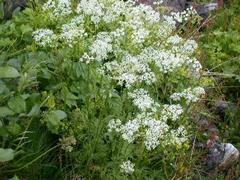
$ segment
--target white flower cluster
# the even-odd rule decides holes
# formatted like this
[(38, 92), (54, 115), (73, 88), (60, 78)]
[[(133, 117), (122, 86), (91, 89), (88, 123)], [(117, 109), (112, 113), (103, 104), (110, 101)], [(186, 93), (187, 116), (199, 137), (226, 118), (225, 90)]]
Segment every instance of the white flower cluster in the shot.
[(182, 23), (187, 21), (191, 18), (198, 15), (198, 14), (195, 9), (191, 6), (192, 7), (187, 8), (185, 11), (179, 12), (172, 12), (171, 14), (174, 20), (179, 23)]
[(192, 55), (191, 54), (197, 49), (198, 45), (195, 40), (189, 39), (191, 40), (187, 40), (184, 44), (181, 49), (182, 53), (188, 54)]
[[(180, 146), (180, 142), (185, 142), (186, 140), (186, 136), (185, 138), (186, 133), (184, 134), (179, 133), (181, 129), (174, 130), (169, 127), (162, 117), (159, 119), (154, 118), (152, 113), (146, 113), (148, 114), (143, 113), (145, 114), (139, 114), (135, 119), (127, 121), (124, 125), (118, 118), (117, 120), (113, 119), (109, 121), (108, 127), (108, 131), (110, 132), (115, 131), (121, 134), (122, 138), (128, 142), (128, 143), (132, 143), (133, 142), (139, 137), (143, 138), (146, 149), (150, 151), (151, 150), (155, 149), (156, 147), (160, 145), (161, 141), (165, 141), (170, 135), (172, 140), (173, 139), (171, 144), (174, 144), (175, 141), (179, 147)], [(167, 118), (171, 118), (175, 120), (176, 120), (179, 115), (181, 114), (180, 110), (178, 106), (170, 106), (168, 112), (166, 106), (164, 112)], [(173, 109), (177, 111), (175, 115), (173, 112)], [(180, 141), (181, 138), (185, 140)], [(176, 137), (173, 136), (176, 135)], [(175, 134), (173, 133), (176, 132)]]
[(52, 30), (48, 29), (39, 29), (35, 31), (34, 31), (32, 35), (33, 35), (33, 38), (38, 45), (44, 47), (48, 46), (53, 47), (55, 44), (55, 40), (56, 42), (57, 37)]
[(152, 71), (147, 63), (143, 61), (142, 60), (139, 56), (132, 56), (129, 54), (125, 54), (121, 62), (115, 61), (109, 62), (104, 65), (104, 67), (113, 79), (118, 80), (119, 85), (124, 85), (129, 88), (130, 87), (134, 85), (134, 83), (140, 82), (144, 82), (149, 85), (156, 81), (155, 75)]
[(137, 89), (132, 92), (130, 92), (128, 93), (129, 97), (133, 99), (133, 104), (138, 107), (141, 111), (148, 111), (146, 110), (156, 111), (156, 106), (158, 106), (158, 104), (154, 102), (154, 101), (149, 95), (147, 91), (141, 88), (142, 89)]
[(72, 22), (68, 24), (64, 24), (62, 27), (62, 30), (60, 35), (60, 39), (62, 39), (68, 46), (72, 47), (73, 45), (74, 44), (78, 42), (81, 37), (82, 39), (82, 37), (87, 35), (84, 30), (81, 26), (79, 27), (76, 22)]
[(180, 107), (182, 106), (178, 104), (176, 105), (163, 105), (163, 108), (161, 112), (161, 120), (165, 121), (165, 122), (169, 119), (173, 121), (175, 121), (180, 118), (181, 114), (184, 112), (182, 107)]
[[(177, 121), (182, 115), (185, 109), (179, 104), (162, 104), (155, 99), (149, 96), (150, 93), (141, 87), (143, 85), (154, 86), (160, 84), (163, 79), (168, 76), (176, 81), (175, 77), (179, 75), (186, 76), (186, 79), (192, 82), (199, 77), (201, 69), (201, 63), (193, 57), (197, 47), (197, 43), (193, 40), (187, 40), (175, 34), (176, 26), (177, 22), (181, 23), (187, 20), (195, 14), (194, 8), (189, 8), (184, 12), (171, 14), (173, 16), (163, 15), (156, 11), (150, 6), (142, 4), (138, 5), (132, 0), (126, 2), (118, 0), (81, 0), (75, 9), (71, 9), (75, 6), (70, 3), (70, 0), (50, 0), (43, 6), (43, 10), (50, 13), (50, 17), (55, 16), (57, 26), (55, 35), (52, 30), (46, 29), (41, 29), (34, 32), (33, 37), (37, 44), (44, 47), (62, 43), (70, 47), (75, 48), (75, 44), (79, 46), (75, 52), (79, 52), (81, 62), (89, 63), (95, 61), (102, 67), (97, 70), (111, 79), (117, 81), (118, 85), (127, 88), (128, 94), (133, 103), (139, 110), (141, 114), (123, 123), (118, 119), (114, 119), (109, 122), (108, 127), (109, 132), (115, 131), (121, 135), (123, 139), (130, 143), (141, 137), (144, 141), (145, 146), (147, 150), (151, 150), (155, 148), (159, 145), (163, 145), (165, 140), (170, 138), (169, 143), (180, 145), (187, 140), (186, 131), (183, 127), (176, 129), (167, 124), (169, 120), (178, 123)], [(203, 93), (203, 89), (199, 88), (190, 88), (180, 93), (175, 93), (171, 95), (171, 99), (178, 100), (185, 98), (187, 102), (195, 102)], [(70, 15), (74, 16), (59, 19), (56, 17), (64, 17)], [(133, 172), (133, 168), (124, 172)], [(129, 163), (122, 166), (127, 168)], [(59, 34), (56, 33), (60, 30)]]
[(98, 61), (102, 61), (102, 60), (107, 58), (108, 57), (108, 53), (112, 52), (112, 43), (111, 45), (112, 40), (110, 36), (107, 32), (100, 32), (99, 34), (98, 32), (96, 39), (93, 43), (90, 48), (90, 53), (96, 57), (95, 59)]
[(192, 102), (197, 102), (202, 95), (205, 95), (205, 90), (201, 87), (196, 87), (194, 88), (188, 88), (183, 91), (179, 93), (175, 93), (170, 96), (171, 99), (175, 101), (180, 101), (182, 98), (185, 99), (187, 104), (191, 103)]
[(145, 119), (143, 122), (144, 126), (146, 127), (145, 138), (144, 143), (147, 150), (152, 150), (156, 148), (160, 143), (160, 138), (162, 138), (163, 140), (165, 133), (169, 130), (169, 126), (165, 123), (155, 119)]
[(86, 15), (91, 16), (92, 23), (93, 21), (95, 24), (99, 23), (101, 19), (104, 14), (103, 8), (103, 4), (102, 4), (97, 0), (81, 0), (77, 7), (76, 12), (79, 14), (84, 13)]
[(79, 58), (80, 63), (81, 62), (85, 62), (84, 63), (88, 64), (94, 60), (94, 57), (90, 56), (86, 53), (84, 53), (82, 57)]
[(121, 1), (116, 1), (110, 6), (105, 11), (105, 15), (104, 13), (102, 20), (103, 18), (103, 21), (107, 23), (111, 23), (117, 20), (120, 16), (120, 15), (125, 13), (126, 9), (125, 10), (126, 4)]
[(121, 131), (120, 131), (122, 135), (122, 138), (130, 143), (131, 143), (139, 136), (138, 131), (139, 133), (139, 129), (141, 126), (141, 120), (140, 120), (136, 118), (137, 119), (130, 120), (124, 125), (121, 126)]
[(174, 145), (179, 148), (179, 147), (183, 146), (181, 145), (188, 141), (187, 131), (186, 130), (183, 126), (179, 126), (181, 127), (177, 127), (179, 128), (175, 130), (171, 130), (169, 134), (170, 135), (168, 139), (167, 137), (164, 142), (163, 140), (163, 144), (168, 145)]
[(128, 160), (128, 161), (123, 162), (120, 166), (121, 170), (121, 172), (128, 174), (132, 174), (134, 171), (135, 164)]
[(60, 17), (62, 17), (70, 15), (72, 13), (71, 0), (48, 0), (43, 6), (43, 10), (48, 12), (50, 13), (50, 17), (54, 19)]
[(114, 131), (119, 132), (121, 131), (121, 127), (122, 123), (120, 119), (111, 119), (108, 124), (108, 131), (111, 132), (114, 130)]
[(134, 43), (143, 43), (148, 36), (150, 32), (146, 29), (144, 28), (140, 28), (138, 29), (134, 31), (133, 30), (132, 38)]

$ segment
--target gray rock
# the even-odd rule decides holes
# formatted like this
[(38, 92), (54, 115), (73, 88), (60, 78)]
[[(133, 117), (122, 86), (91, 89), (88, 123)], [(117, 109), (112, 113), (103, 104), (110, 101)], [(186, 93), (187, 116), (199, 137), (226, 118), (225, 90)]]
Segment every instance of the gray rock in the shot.
[(224, 116), (226, 112), (229, 108), (229, 105), (226, 101), (220, 100), (216, 102), (214, 106), (214, 113), (221, 116)]
[(11, 18), (13, 11), (14, 11), (19, 8), (19, 9), (23, 9), (25, 8), (27, 4), (27, 0), (5, 0), (3, 1), (4, 5), (4, 19), (8, 19)]
[(226, 144), (224, 144), (224, 149), (225, 151), (223, 159), (219, 166), (219, 168), (223, 169), (227, 169), (225, 168), (229, 167), (235, 162), (239, 160), (239, 153), (238, 149), (235, 148), (232, 144), (228, 143)]
[(138, 3), (143, 4), (149, 5), (153, 5), (153, 0), (138, 0)]
[(215, 142), (210, 148), (209, 146), (209, 150), (206, 161), (206, 167), (208, 171), (214, 170), (218, 169), (223, 170), (231, 166), (238, 161), (239, 157), (239, 152), (232, 144), (228, 143), (227, 144), (223, 143), (222, 144), (218, 143)]
[(167, 6), (171, 8), (175, 11), (180, 11), (180, 12), (186, 9), (186, 0), (164, 0), (163, 5), (166, 6)]

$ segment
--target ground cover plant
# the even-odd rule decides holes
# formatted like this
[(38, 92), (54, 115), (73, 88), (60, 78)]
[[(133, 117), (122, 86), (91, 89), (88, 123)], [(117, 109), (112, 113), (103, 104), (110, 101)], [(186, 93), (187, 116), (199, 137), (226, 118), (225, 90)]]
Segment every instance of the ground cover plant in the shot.
[[(239, 1), (232, 0), (226, 2), (224, 8), (211, 15), (209, 25), (200, 36), (199, 42), (201, 51), (202, 52), (201, 59), (202, 64), (206, 69), (206, 76), (212, 76), (215, 84), (208, 88), (208, 104), (213, 107), (215, 106), (224, 107), (222, 113), (222, 117), (216, 116), (214, 112), (210, 113), (212, 121), (217, 124), (220, 136), (223, 142), (231, 142), (239, 149), (239, 111), (240, 113), (239, 104), (239, 39), (240, 35), (239, 22)], [(239, 165), (233, 168), (236, 177), (239, 177)]]
[(239, 147), (238, 133), (236, 127), (239, 127), (238, 122), (239, 112), (238, 108), (239, 104), (239, 36), (239, 29), (239, 1), (231, 0), (233, 1), (229, 1), (225, 8), (212, 15), (211, 19), (213, 19), (212, 24), (205, 31), (200, 37), (200, 44), (201, 50), (204, 55), (202, 55), (202, 61), (203, 65), (211, 76), (214, 77), (215, 87), (210, 90), (211, 94), (210, 96), (212, 101), (219, 100), (223, 100), (227, 102), (230, 108), (228, 108), (229, 111), (226, 115), (226, 119), (227, 125), (231, 129), (225, 130), (231, 134), (231, 135), (224, 137), (233, 140), (235, 144)]
[(155, 11), (151, 6), (143, 5), (137, 5), (132, 1), (125, 2), (118, 0), (83, 0), (78, 2), (67, 0), (49, 0), (43, 4), (37, 3), (21, 12), (14, 15), (12, 19), (1, 24), (0, 57), (0, 134), (1, 138), (0, 159), (0, 170), (2, 178), (45, 179), (51, 178), (56, 179), (166, 179), (179, 177), (193, 178), (196, 166), (191, 141), (195, 134), (195, 116), (201, 108), (199, 102), (200, 98), (205, 96), (204, 89), (206, 78), (202, 78), (202, 65), (197, 59), (199, 54), (197, 44), (193, 39), (182, 37), (179, 33), (179, 24), (187, 21), (196, 14), (192, 8), (188, 9), (186, 13), (167, 15)]

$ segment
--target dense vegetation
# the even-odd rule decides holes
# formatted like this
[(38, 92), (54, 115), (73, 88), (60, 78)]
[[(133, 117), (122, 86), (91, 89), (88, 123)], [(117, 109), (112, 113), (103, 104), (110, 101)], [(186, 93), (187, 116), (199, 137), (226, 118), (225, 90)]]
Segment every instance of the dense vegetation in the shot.
[[(32, 2), (22, 11), (16, 11), (10, 20), (2, 21), (0, 27), (0, 179), (76, 179), (172, 179), (176, 178), (191, 179), (200, 179), (206, 176), (202, 161), (205, 151), (195, 147), (196, 138), (200, 141), (207, 141), (206, 137), (197, 131), (197, 121), (204, 115), (217, 124), (220, 131), (220, 137), (223, 142), (231, 142), (239, 148), (239, 112), (238, 104), (239, 72), (240, 32), (238, 11), (240, 6), (238, 0), (229, 2), (228, 8), (220, 10), (213, 15), (208, 27), (199, 32), (200, 21), (194, 10), (190, 8), (183, 14), (162, 15), (159, 7), (156, 12), (149, 6), (142, 5), (136, 6), (130, 2), (114, 0), (83, 0), (79, 3), (63, 0), (51, 0), (44, 4)], [(226, 101), (229, 106), (222, 121), (211, 109), (220, 99)], [(234, 172), (239, 178), (239, 167), (235, 166)], [(219, 173), (216, 177), (223, 178), (223, 174)]]

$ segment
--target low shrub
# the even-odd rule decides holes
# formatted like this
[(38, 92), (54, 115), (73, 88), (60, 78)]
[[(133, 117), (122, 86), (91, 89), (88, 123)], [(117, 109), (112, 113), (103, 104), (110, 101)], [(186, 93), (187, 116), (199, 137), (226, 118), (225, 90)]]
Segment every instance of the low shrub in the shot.
[[(0, 96), (1, 102), (0, 112), (1, 125), (2, 151), (12, 155), (6, 165), (0, 168), (4, 175), (26, 169), (43, 157), (53, 157), (49, 166), (56, 167), (52, 169), (51, 173), (58, 171), (56, 179), (65, 177), (95, 179), (145, 179), (167, 178), (184, 175), (189, 176), (188, 168), (194, 160), (189, 156), (190, 150), (191, 138), (194, 134), (194, 115), (198, 109), (196, 104), (205, 93), (201, 81), (201, 63), (196, 59), (197, 43), (192, 39), (186, 39), (177, 34), (177, 23), (185, 21), (194, 14), (193, 8), (188, 10), (188, 15), (184, 14), (164, 15), (156, 11), (152, 7), (145, 5), (136, 6), (132, 1), (125, 2), (116, 0), (82, 0), (79, 4), (66, 0), (50, 0), (41, 6), (37, 6), (34, 11), (29, 7), (9, 21), (1, 25), (0, 32), (2, 36), (0, 46), (2, 51), (0, 72), (1, 86)], [(27, 141), (29, 129), (34, 132), (37, 127), (47, 127), (47, 139), (41, 138), (39, 150), (40, 154), (24, 165), (14, 164), (24, 158), (26, 148), (37, 142), (37, 136)], [(40, 177), (42, 172), (35, 172)]]

